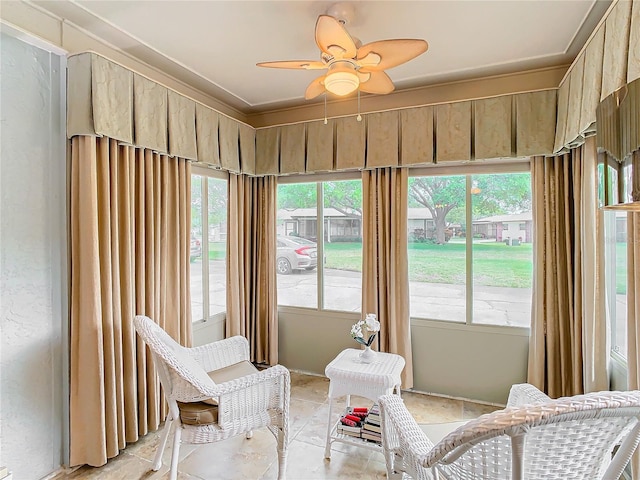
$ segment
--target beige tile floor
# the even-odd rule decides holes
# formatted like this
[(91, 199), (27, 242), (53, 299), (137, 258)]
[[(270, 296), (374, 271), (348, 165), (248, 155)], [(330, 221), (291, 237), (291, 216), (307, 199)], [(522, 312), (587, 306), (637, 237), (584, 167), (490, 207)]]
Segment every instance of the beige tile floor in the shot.
[[(387, 477), (382, 453), (334, 442), (330, 461), (324, 459), (328, 409), (327, 397), (329, 382), (327, 378), (291, 372), (291, 440), (288, 457), (287, 476), (288, 480), (379, 479)], [(179, 480), (275, 480), (277, 476), (277, 458), (275, 437), (264, 428), (255, 432), (251, 440), (240, 436), (213, 444), (197, 446), (185, 444), (180, 447)], [(171, 454), (170, 441), (164, 454), (162, 468), (157, 472), (151, 471), (151, 464), (159, 439), (159, 432), (153, 432), (128, 447), (101, 468), (84, 467), (56, 475), (52, 480), (73, 479), (123, 480), (167, 480)], [(403, 392), (402, 396), (409, 410), (419, 423), (436, 423), (469, 419), (493, 411), (496, 407), (458, 400), (438, 397), (412, 392)], [(352, 404), (367, 406), (371, 404), (369, 400), (352, 397)]]

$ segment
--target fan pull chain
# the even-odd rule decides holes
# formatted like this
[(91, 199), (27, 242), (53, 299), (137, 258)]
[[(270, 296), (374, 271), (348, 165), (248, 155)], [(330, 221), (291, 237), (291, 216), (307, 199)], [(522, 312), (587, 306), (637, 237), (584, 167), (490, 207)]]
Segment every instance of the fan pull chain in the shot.
[(328, 122), (327, 117), (327, 95), (325, 91), (324, 96), (324, 125), (327, 125)]
[(360, 122), (362, 121), (362, 117), (360, 113), (360, 89), (358, 89), (357, 98), (357, 104), (358, 114), (356, 118), (358, 122)]

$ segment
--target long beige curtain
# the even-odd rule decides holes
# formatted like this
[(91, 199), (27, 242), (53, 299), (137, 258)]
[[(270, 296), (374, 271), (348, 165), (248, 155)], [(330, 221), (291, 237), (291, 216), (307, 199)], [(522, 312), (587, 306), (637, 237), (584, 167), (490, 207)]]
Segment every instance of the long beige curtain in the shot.
[(574, 178), (574, 182), (580, 184), (580, 213), (579, 224), (580, 228), (581, 256), (580, 260), (583, 310), (582, 308), (583, 337), (583, 385), (585, 393), (609, 389), (609, 375), (610, 342), (609, 325), (606, 317), (603, 273), (604, 269), (604, 239), (603, 214), (598, 205), (598, 156), (595, 136), (590, 136), (579, 150), (581, 160), (576, 166), (579, 170)]
[(191, 321), (189, 291), (190, 165), (187, 161), (123, 145), (112, 139), (78, 136), (71, 139), (71, 304), (70, 389), (70, 465), (103, 465), (128, 443), (157, 428), (162, 418), (164, 408), (155, 371), (144, 346), (135, 334), (132, 323), (134, 314), (144, 314), (153, 318), (179, 342), (188, 346), (191, 341)]
[[(627, 327), (628, 389), (633, 390), (640, 390), (640, 212), (629, 212), (627, 220), (628, 235), (627, 240), (627, 265), (628, 269), (627, 278), (628, 282), (627, 289)], [(633, 154), (632, 160), (633, 166), (633, 194), (635, 200), (640, 200), (640, 150), (636, 150)], [(640, 478), (640, 452), (636, 452), (632, 460), (634, 479)]]
[(227, 297), (226, 336), (243, 335), (250, 341), (251, 361), (274, 366), (278, 361), (277, 289), (275, 256), (276, 250), (276, 203), (277, 181), (275, 176), (258, 177), (230, 174), (228, 186), (227, 276), (228, 280)]
[(413, 384), (412, 354), (410, 328), (409, 297), (407, 219), (408, 211), (408, 173), (406, 169), (398, 168), (381, 168), (372, 170), (366, 170), (362, 172), (363, 192), (363, 264), (362, 287), (362, 313), (376, 313), (381, 324), (378, 345), (379, 350), (398, 354), (404, 357), (406, 364), (402, 374), (402, 388), (411, 388)]
[(582, 161), (582, 149), (578, 148), (565, 155), (554, 157), (533, 157), (531, 170), (532, 175), (534, 234), (534, 273), (531, 333), (529, 350), (528, 381), (546, 392), (552, 397), (575, 395), (583, 392), (583, 370), (582, 277), (580, 228), (581, 214), (581, 188), (578, 179)]

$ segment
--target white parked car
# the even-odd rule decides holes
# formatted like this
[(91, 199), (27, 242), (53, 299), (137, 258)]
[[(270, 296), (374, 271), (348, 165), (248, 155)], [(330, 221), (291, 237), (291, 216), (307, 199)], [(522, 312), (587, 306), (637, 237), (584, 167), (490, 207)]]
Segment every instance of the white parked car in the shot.
[(312, 270), (316, 268), (317, 264), (317, 247), (316, 243), (301, 237), (297, 237), (277, 236), (277, 250), (276, 269), (278, 274), (289, 274), (296, 270)]

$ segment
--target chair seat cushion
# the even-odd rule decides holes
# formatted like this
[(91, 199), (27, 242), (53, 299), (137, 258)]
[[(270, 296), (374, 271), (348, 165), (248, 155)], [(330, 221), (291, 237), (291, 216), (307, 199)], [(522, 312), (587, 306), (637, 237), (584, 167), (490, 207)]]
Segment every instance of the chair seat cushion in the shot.
[(209, 404), (202, 402), (191, 402), (189, 403), (177, 402), (180, 414), (180, 419), (183, 424), (188, 425), (204, 425), (217, 423), (218, 417), (218, 406)]
[(216, 383), (224, 383), (228, 381), (250, 375), (258, 372), (258, 369), (253, 364), (248, 361), (242, 361), (237, 363), (214, 371), (208, 372), (209, 377)]
[[(217, 423), (218, 415), (218, 402), (214, 399), (207, 399), (200, 402), (191, 402), (189, 403), (177, 402), (182, 423), (188, 425), (203, 425)], [(254, 365), (247, 361), (242, 361), (235, 364), (208, 373), (208, 376), (216, 383), (222, 383), (256, 373), (259, 371)]]

